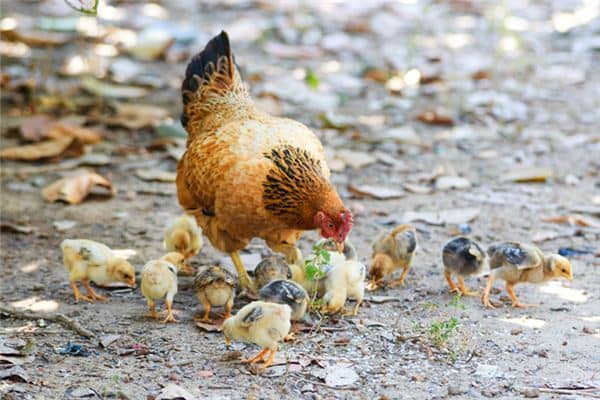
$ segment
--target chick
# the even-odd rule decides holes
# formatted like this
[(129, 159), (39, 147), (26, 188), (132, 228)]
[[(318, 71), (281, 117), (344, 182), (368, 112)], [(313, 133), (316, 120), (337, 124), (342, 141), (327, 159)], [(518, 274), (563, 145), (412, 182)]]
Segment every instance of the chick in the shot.
[[(203, 245), (202, 234), (202, 229), (198, 226), (194, 217), (185, 214), (180, 217), (172, 221), (167, 227), (164, 232), (164, 248), (170, 252), (178, 252), (184, 255), (186, 261), (199, 253)], [(182, 272), (189, 274), (192, 272), (190, 267), (187, 263)]]
[(491, 272), (481, 299), (484, 306), (488, 308), (495, 308), (489, 299), (490, 290), (495, 279), (499, 278), (506, 282), (506, 290), (513, 301), (511, 306), (523, 308), (531, 305), (521, 303), (515, 295), (513, 287), (518, 283), (524, 282), (539, 283), (563, 277), (570, 281), (574, 278), (569, 260), (557, 254), (546, 255), (536, 246), (512, 242), (506, 242), (496, 245), (490, 246), (487, 251), (490, 258), (490, 266)]
[(255, 357), (243, 360), (241, 362), (252, 363), (263, 361), (267, 353), (270, 353), (264, 365), (265, 368), (272, 364), (278, 347), (278, 342), (285, 338), (289, 333), (291, 326), (291, 308), (286, 304), (281, 304), (259, 301), (255, 301), (241, 308), (238, 313), (234, 316), (225, 320), (222, 329), (228, 344), (231, 339), (255, 344), (263, 348)]
[[(302, 286), (295, 282), (288, 280), (281, 279), (272, 281), (260, 289), (259, 294), (261, 300), (281, 304), (287, 304), (291, 309), (291, 320), (296, 322), (300, 320), (305, 316), (310, 300), (307, 292)], [(286, 338), (286, 340), (292, 340), (294, 337), (294, 333), (297, 329), (297, 324), (296, 327), (292, 327), (292, 332)]]
[(163, 323), (172, 322), (176, 322), (172, 310), (172, 304), (174, 296), (177, 292), (178, 286), (177, 272), (185, 266), (185, 259), (183, 255), (177, 252), (170, 252), (158, 260), (154, 260), (150, 261), (143, 267), (141, 275), (141, 291), (147, 301), (150, 311), (150, 316), (155, 319), (159, 317), (155, 307), (155, 301), (160, 299), (165, 298), (167, 313), (166, 318), (162, 321)]
[[(477, 296), (479, 292), (474, 292), (465, 287), (464, 277), (479, 274), (488, 266), (488, 259), (484, 250), (475, 242), (465, 237), (458, 237), (451, 240), (443, 247), (442, 254), (442, 260), (444, 268), (444, 275), (450, 287), (450, 291), (466, 296)], [(452, 272), (458, 277), (458, 287), (456, 287), (452, 279)]]
[(258, 290), (271, 282), (280, 279), (290, 279), (292, 276), (292, 272), (289, 265), (280, 257), (273, 256), (262, 259), (254, 270), (255, 281), (255, 285)]
[(197, 297), (204, 307), (204, 316), (200, 319), (201, 321), (212, 322), (209, 316), (212, 307), (225, 306), (225, 312), (222, 317), (225, 319), (230, 317), (235, 296), (235, 292), (237, 284), (237, 280), (235, 276), (221, 266), (215, 265), (199, 271), (194, 280), (193, 286)]
[(348, 260), (358, 260), (357, 252), (355, 248), (349, 240), (346, 240), (343, 244), (343, 249), (340, 249), (340, 245), (333, 239), (329, 238), (327, 239), (320, 239), (315, 245), (315, 247), (320, 247), (329, 252), (330, 258), (332, 263), (336, 263), (341, 262)]
[[(66, 239), (60, 244), (63, 254), (63, 262), (69, 273), (70, 284), (72, 288), (76, 302), (81, 299), (92, 302), (95, 300), (107, 300), (106, 297), (96, 294), (89, 284), (90, 280), (99, 285), (106, 285), (116, 282), (123, 282), (131, 287), (135, 287), (135, 268), (124, 258), (116, 257), (110, 248), (101, 243), (89, 240), (81, 239)], [(81, 281), (88, 294), (87, 296), (81, 294), (77, 285), (77, 281)]]
[(417, 246), (416, 229), (411, 225), (404, 224), (396, 227), (388, 234), (384, 232), (377, 237), (372, 246), (373, 250), (373, 254), (371, 264), (369, 270), (369, 276), (370, 282), (368, 286), (368, 290), (374, 290), (381, 286), (386, 276), (390, 275), (398, 269), (402, 267), (403, 271), (400, 278), (389, 282), (388, 285), (392, 287), (399, 285), (403, 286), (406, 277), (411, 267)]
[(324, 313), (335, 313), (343, 309), (345, 303), (348, 298), (356, 299), (356, 303), (350, 315), (357, 315), (360, 306), (363, 300), (365, 288), (366, 266), (361, 262), (354, 260), (343, 260), (345, 261), (335, 263), (327, 270), (327, 274), (324, 280), (324, 288), (323, 305), (320, 310)]

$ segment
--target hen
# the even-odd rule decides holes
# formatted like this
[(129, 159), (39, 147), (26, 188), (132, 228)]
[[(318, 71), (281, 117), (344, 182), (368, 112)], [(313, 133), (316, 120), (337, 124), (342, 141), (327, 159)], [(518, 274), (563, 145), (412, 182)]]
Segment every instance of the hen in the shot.
[(187, 149), (178, 164), (176, 184), (179, 202), (188, 214), (193, 215), (214, 247), (230, 254), (242, 285), (249, 291), (254, 291), (253, 285), (242, 263), (238, 252), (246, 246), (253, 237), (261, 237), (275, 251), (284, 253), (289, 260), (296, 254), (295, 245), (303, 230), (321, 229), (321, 236), (343, 243), (352, 226), (352, 215), (330, 182), (322, 144), (305, 125), (289, 119), (272, 117), (256, 108), (242, 81), (234, 60), (227, 33), (222, 32), (207, 43), (202, 52), (195, 56), (188, 65), (182, 85), (183, 113), (180, 120), (188, 133)]

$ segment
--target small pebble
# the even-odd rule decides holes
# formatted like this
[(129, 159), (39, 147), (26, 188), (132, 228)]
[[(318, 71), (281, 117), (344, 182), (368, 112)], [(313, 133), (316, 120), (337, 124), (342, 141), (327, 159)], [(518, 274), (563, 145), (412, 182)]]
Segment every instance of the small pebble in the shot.
[(521, 389), (521, 394), (526, 398), (536, 398), (540, 396), (540, 393), (538, 389), (536, 388), (526, 388), (522, 390)]
[(449, 397), (450, 396), (456, 396), (460, 395), (464, 393), (464, 390), (458, 385), (454, 385), (452, 384), (447, 387)]

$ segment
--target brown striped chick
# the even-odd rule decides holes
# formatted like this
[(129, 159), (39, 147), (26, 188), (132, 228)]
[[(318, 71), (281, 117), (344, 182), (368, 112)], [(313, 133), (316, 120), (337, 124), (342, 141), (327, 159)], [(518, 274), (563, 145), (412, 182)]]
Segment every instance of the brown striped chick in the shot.
[[(470, 291), (465, 285), (463, 277), (481, 274), (484, 270), (488, 268), (488, 257), (484, 250), (475, 242), (465, 237), (456, 237), (444, 245), (442, 252), (442, 261), (444, 268), (444, 275), (450, 287), (450, 292), (455, 292), (464, 296), (478, 296), (477, 292)], [(452, 274), (456, 275), (458, 279), (458, 288), (454, 283), (452, 279)]]
[(292, 276), (292, 272), (289, 265), (287, 264), (285, 260), (277, 256), (271, 256), (263, 259), (259, 262), (254, 271), (255, 283), (256, 289), (260, 289), (272, 281), (280, 279), (290, 279)]
[(198, 272), (194, 280), (194, 290), (198, 299), (204, 307), (204, 316), (199, 320), (211, 323), (210, 312), (212, 307), (216, 307), (225, 306), (225, 312), (222, 317), (226, 319), (230, 317), (234, 301), (236, 287), (238, 282), (235, 276), (221, 266), (215, 265), (206, 268)]
[(379, 235), (373, 244), (373, 254), (371, 264), (369, 270), (369, 276), (370, 282), (368, 286), (368, 290), (375, 290), (383, 284), (385, 278), (393, 273), (398, 269), (402, 267), (403, 271), (400, 277), (387, 283), (388, 286), (393, 287), (399, 285), (403, 286), (406, 276), (411, 268), (414, 256), (417, 246), (416, 230), (413, 226), (404, 224), (396, 227), (389, 234), (384, 232)]
[[(363, 300), (366, 286), (365, 280), (366, 274), (366, 266), (362, 263), (356, 260), (346, 260), (339, 262), (334, 262), (326, 272), (326, 276), (324, 279), (324, 289), (323, 304), (321, 311), (327, 314), (332, 314), (341, 311), (345, 314), (356, 315)], [(354, 298), (356, 303), (353, 309), (349, 314), (343, 311), (347, 298)]]
[(536, 246), (513, 242), (507, 242), (490, 246), (487, 251), (490, 261), (491, 272), (481, 299), (483, 304), (487, 308), (494, 308), (489, 296), (494, 280), (501, 279), (506, 282), (506, 290), (511, 298), (513, 307), (523, 308), (533, 306), (521, 303), (514, 292), (514, 285), (525, 282), (534, 283), (541, 283), (553, 279), (564, 278), (570, 281), (573, 279), (572, 267), (568, 259), (557, 254), (546, 255)]
[(181, 272), (187, 274), (191, 274), (192, 270), (188, 262), (193, 257), (199, 253), (203, 245), (202, 232), (201, 228), (198, 226), (194, 217), (185, 214), (180, 217), (172, 221), (167, 227), (164, 232), (164, 248), (170, 252), (178, 252), (185, 256), (186, 264)]
[[(63, 261), (65, 266), (69, 272), (69, 278), (76, 302), (81, 299), (92, 302), (95, 300), (107, 300), (106, 297), (96, 294), (89, 284), (90, 281), (102, 286), (117, 282), (121, 282), (126, 284), (131, 287), (135, 287), (135, 268), (124, 258), (116, 257), (110, 248), (101, 243), (90, 240), (82, 239), (66, 239), (60, 244), (63, 254)], [(77, 281), (81, 281), (88, 294), (87, 296), (81, 294), (77, 285)]]
[(146, 299), (150, 310), (150, 316), (155, 319), (160, 318), (156, 310), (155, 301), (164, 298), (167, 312), (163, 323), (172, 322), (177, 322), (173, 315), (172, 304), (174, 296), (177, 292), (178, 288), (177, 272), (185, 266), (185, 259), (183, 255), (177, 252), (171, 252), (157, 260), (151, 260), (143, 267), (141, 275), (141, 292)]
[(270, 354), (262, 367), (266, 368), (271, 365), (273, 361), (278, 348), (278, 343), (288, 335), (291, 327), (291, 308), (286, 304), (281, 304), (259, 301), (255, 301), (241, 308), (236, 315), (225, 320), (222, 328), (227, 344), (231, 339), (249, 343), (253, 343), (261, 347), (261, 351), (256, 356), (249, 359), (241, 360), (245, 363), (254, 363), (263, 361), (268, 352)]

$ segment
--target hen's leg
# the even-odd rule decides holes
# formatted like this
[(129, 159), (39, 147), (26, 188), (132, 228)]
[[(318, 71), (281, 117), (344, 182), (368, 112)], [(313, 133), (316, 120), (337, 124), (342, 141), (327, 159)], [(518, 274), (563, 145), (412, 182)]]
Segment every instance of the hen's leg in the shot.
[(89, 284), (89, 281), (86, 279), (82, 279), (82, 284), (85, 288), (87, 292), (89, 297), (96, 300), (105, 301), (107, 300), (107, 298), (103, 296), (96, 294), (93, 290)]
[(75, 302), (77, 302), (81, 299), (89, 302), (93, 302), (93, 299), (87, 296), (81, 294), (77, 285), (77, 281), (71, 281), (70, 284), (72, 288), (75, 300)]
[(513, 287), (514, 285), (508, 282), (506, 282), (506, 289), (513, 302), (512, 306), (516, 308), (522, 308), (533, 307), (536, 305), (521, 303), (518, 299), (515, 293)]
[(467, 288), (466, 288), (463, 277), (459, 275), (458, 278), (459, 290), (460, 288), (461, 295), (466, 296), (477, 296), (480, 294), (476, 291), (471, 291)]
[(251, 293), (254, 293), (254, 285), (245, 268), (241, 260), (239, 253), (236, 251), (230, 253), (230, 256), (235, 266), (240, 283), (244, 289)]
[(302, 255), (300, 251), (296, 246), (284, 243), (281, 243), (270, 246), (273, 251), (284, 254), (286, 258), (286, 262), (289, 264), (295, 264), (299, 265), (298, 263), (302, 261)]

